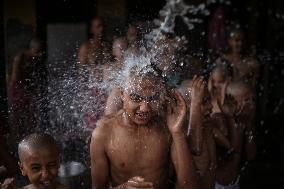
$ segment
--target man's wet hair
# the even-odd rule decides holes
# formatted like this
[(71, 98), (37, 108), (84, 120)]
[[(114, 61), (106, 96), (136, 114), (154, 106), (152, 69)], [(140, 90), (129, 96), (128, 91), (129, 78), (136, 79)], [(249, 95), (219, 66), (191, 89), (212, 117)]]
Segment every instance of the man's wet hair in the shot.
[(138, 77), (140, 79), (147, 78), (152, 77), (150, 78), (155, 78), (163, 84), (165, 84), (167, 83), (167, 79), (162, 74), (162, 72), (155, 64), (151, 63), (151, 65), (148, 65), (144, 67), (134, 66), (130, 69), (129, 74), (129, 78)]
[(47, 148), (51, 148), (56, 149), (59, 153), (58, 145), (57, 147), (57, 143), (55, 140), (51, 135), (44, 133), (34, 133), (27, 136), (22, 139), (18, 146), (18, 153), (20, 161), (22, 161), (24, 152), (28, 150), (35, 150)]

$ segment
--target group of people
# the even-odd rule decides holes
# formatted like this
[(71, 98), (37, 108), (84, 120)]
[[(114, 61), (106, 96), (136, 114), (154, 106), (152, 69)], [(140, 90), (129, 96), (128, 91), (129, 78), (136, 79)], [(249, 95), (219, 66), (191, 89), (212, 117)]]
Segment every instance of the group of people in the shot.
[[(90, 162), (92, 187), (97, 189), (104, 188), (119, 188), (123, 189), (138, 188), (147, 188), (228, 189), (236, 189), (240, 187), (240, 170), (245, 161), (253, 160), (256, 154), (255, 125), (255, 93), (258, 76), (258, 65), (254, 58), (243, 53), (244, 32), (239, 28), (234, 28), (228, 31), (227, 45), (226, 50), (215, 59), (211, 66), (209, 75), (199, 75), (189, 76), (185, 73), (180, 74), (174, 86), (171, 82), (178, 72), (184, 71), (176, 58), (182, 45), (172, 34), (162, 34), (150, 50), (161, 50), (156, 48), (163, 45), (162, 52), (153, 59), (154, 63), (145, 67), (133, 66), (129, 71), (128, 76), (120, 86), (113, 86), (106, 99), (101, 99), (104, 109), (94, 123), (89, 123), (94, 127), (90, 143)], [(129, 25), (125, 36), (115, 39), (111, 48), (103, 39), (103, 24), (101, 18), (95, 17), (91, 22), (90, 30), (93, 37), (80, 47), (78, 55), (78, 68), (92, 70), (87, 74), (91, 74), (100, 82), (116, 79), (109, 77), (110, 73), (122, 71), (127, 56), (139, 59), (141, 44), (139, 37), (139, 28), (134, 24)], [(57, 189), (65, 187), (57, 182), (59, 163), (59, 151), (55, 141), (50, 135), (34, 133), (24, 138), (18, 145), (19, 165), (22, 175), (27, 176), (31, 183), (23, 188), (44, 188)], [(13, 179), (6, 179), (1, 188), (14, 188)], [(79, 71), (79, 79), (84, 80), (83, 72)]]

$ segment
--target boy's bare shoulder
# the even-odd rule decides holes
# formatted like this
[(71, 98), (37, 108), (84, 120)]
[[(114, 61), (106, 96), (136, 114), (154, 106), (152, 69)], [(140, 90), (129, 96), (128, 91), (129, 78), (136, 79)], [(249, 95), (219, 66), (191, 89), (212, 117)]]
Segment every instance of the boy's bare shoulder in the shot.
[(122, 113), (120, 110), (117, 114), (112, 115), (108, 115), (103, 117), (98, 121), (97, 126), (94, 130), (92, 134), (92, 137), (101, 136), (101, 137), (105, 137), (110, 134), (113, 127), (114, 126), (118, 124), (118, 120), (119, 120)]

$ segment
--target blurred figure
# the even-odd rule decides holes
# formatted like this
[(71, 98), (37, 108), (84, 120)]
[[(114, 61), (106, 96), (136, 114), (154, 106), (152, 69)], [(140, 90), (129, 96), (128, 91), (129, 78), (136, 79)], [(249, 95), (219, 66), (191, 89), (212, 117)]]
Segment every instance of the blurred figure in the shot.
[[(15, 57), (13, 62), (13, 66), (11, 80), (9, 86), (9, 90), (11, 102), (12, 115), (11, 117), (12, 133), (12, 137), (21, 137), (18, 135), (24, 135), (34, 130), (37, 124), (36, 120), (36, 105), (37, 99), (41, 93), (41, 91), (43, 76), (42, 67), (43, 69), (42, 48), (41, 41), (35, 38), (31, 40), (29, 45), (29, 49), (23, 52), (18, 53)], [(14, 140), (15, 143), (18, 140)]]
[[(126, 35), (125, 37), (121, 37), (114, 40), (112, 52), (114, 57), (114, 62), (112, 66), (106, 66), (104, 76), (105, 74), (105, 80), (113, 80), (116, 78), (117, 74), (120, 74), (124, 65), (124, 61), (125, 57), (130, 56), (138, 56), (139, 54), (139, 48), (138, 31), (137, 27), (133, 24), (129, 24)], [(120, 91), (117, 87), (113, 86), (111, 91), (108, 96), (105, 109), (105, 115), (110, 115), (115, 113), (122, 108), (122, 100), (120, 97)]]
[(127, 47), (126, 54), (131, 56), (138, 56), (139, 54), (139, 36), (138, 27), (137, 25), (132, 23), (128, 25), (127, 34), (126, 32)]
[(221, 111), (218, 104), (219, 101), (222, 105), (224, 102), (225, 96), (225, 92), (228, 85), (232, 79), (233, 77), (233, 69), (230, 64), (229, 62), (224, 60), (222, 63), (215, 63), (211, 72), (210, 75), (208, 82), (208, 88), (211, 98), (212, 109), (212, 113), (220, 113)]
[[(100, 81), (101, 81), (103, 77), (102, 66), (103, 65), (109, 62), (110, 58), (110, 52), (108, 44), (103, 40), (103, 23), (100, 17), (94, 17), (91, 21), (90, 26), (90, 30), (91, 38), (80, 47), (78, 55), (78, 60), (79, 68), (84, 71), (90, 69), (92, 74)], [(86, 74), (82, 73), (81, 73), (82, 78)]]
[(177, 86), (181, 81), (181, 72), (180, 68), (178, 64), (179, 57), (179, 53), (183, 47), (182, 40), (179, 40), (181, 39), (176, 37), (171, 33), (167, 33), (162, 31), (152, 47), (151, 51), (155, 56), (156, 64), (158, 69), (161, 70), (162, 74), (165, 78), (167, 78), (168, 83), (173, 86)]
[(11, 156), (6, 147), (6, 145), (2, 130), (2, 126), (0, 129), (0, 146), (1, 144), (0, 153), (0, 183), (4, 182), (2, 181), (9, 177), (13, 177), (16, 174), (17, 170), (17, 164), (13, 157)]
[[(97, 102), (99, 106), (104, 107), (106, 99), (106, 92), (98, 86), (103, 82), (104, 76), (104, 70), (108, 65), (111, 61), (110, 57), (110, 48), (108, 43), (104, 39), (103, 32), (104, 28), (102, 19), (99, 17), (95, 17), (91, 19), (90, 26), (90, 30), (91, 38), (80, 47), (78, 55), (79, 76), (81, 81), (81, 87), (84, 93), (86, 92), (86, 95), (99, 99)], [(92, 129), (95, 127), (97, 120), (99, 120), (103, 113), (103, 111), (99, 110), (92, 110), (84, 113), (84, 120), (87, 126)], [(92, 86), (90, 89), (90, 84)]]
[(209, 22), (208, 31), (208, 46), (211, 51), (212, 49), (212, 53), (213, 57), (217, 57), (221, 54), (222, 50), (226, 43), (225, 31), (225, 27), (228, 23), (228, 19), (226, 13), (225, 6), (220, 5), (213, 11), (212, 16)]
[(227, 135), (230, 142), (230, 150), (222, 148), (217, 148), (217, 157), (216, 182), (215, 189), (230, 188), (239, 188), (241, 166), (243, 166), (243, 160), (248, 161), (255, 159), (256, 153), (255, 128), (254, 117), (255, 119), (255, 104), (253, 98), (254, 94), (253, 90), (251, 86), (242, 82), (233, 82), (228, 85), (227, 91), (227, 95), (222, 105), (220, 105), (221, 113), (225, 116), (227, 124)]
[(255, 88), (257, 83), (259, 69), (256, 61), (252, 56), (245, 54), (244, 43), (244, 33), (240, 28), (238, 25), (229, 28), (227, 34), (227, 48), (225, 52), (222, 56), (222, 58), (230, 62), (233, 68), (233, 73), (234, 75), (233, 80), (236, 81), (242, 81), (249, 84)]

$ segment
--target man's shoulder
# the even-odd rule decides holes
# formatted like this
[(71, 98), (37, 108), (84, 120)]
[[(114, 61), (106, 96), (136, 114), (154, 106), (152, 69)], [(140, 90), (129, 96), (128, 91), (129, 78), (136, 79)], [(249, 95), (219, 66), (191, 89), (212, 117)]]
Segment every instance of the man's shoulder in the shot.
[(105, 136), (109, 134), (115, 125), (119, 124), (120, 116), (121, 116), (121, 112), (116, 113), (118, 114), (104, 116), (98, 121), (97, 126), (94, 130), (92, 135), (93, 137), (98, 135), (103, 136)]

